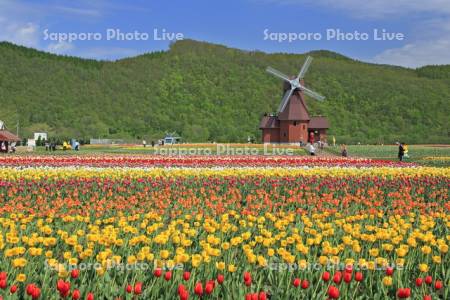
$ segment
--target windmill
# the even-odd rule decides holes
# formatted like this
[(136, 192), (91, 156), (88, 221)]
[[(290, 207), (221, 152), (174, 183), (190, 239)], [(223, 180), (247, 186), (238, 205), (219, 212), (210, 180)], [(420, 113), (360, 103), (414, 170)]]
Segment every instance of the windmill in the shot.
[(311, 56), (308, 56), (305, 61), (297, 77), (292, 79), (272, 67), (267, 67), (266, 71), (285, 81), (290, 84), (290, 88), (287, 89), (284, 95), (280, 104), (277, 112), (280, 113), (284, 110), (290, 98), (295, 91), (303, 92), (305, 94), (319, 101), (322, 101), (326, 98), (319, 94), (305, 87), (302, 83), (304, 77), (309, 68), (310, 65), (313, 59)]
[(304, 86), (303, 79), (312, 61), (312, 57), (308, 56), (305, 61), (299, 73), (296, 77), (290, 77), (271, 67), (266, 68), (268, 72), (285, 81), (284, 93), (276, 115), (269, 115), (265, 114), (262, 118), (259, 127), (262, 131), (262, 143), (302, 143), (306, 141), (326, 141), (326, 133), (329, 126), (328, 119), (324, 116), (310, 116), (305, 101), (305, 95), (309, 96), (321, 102), (326, 98)]

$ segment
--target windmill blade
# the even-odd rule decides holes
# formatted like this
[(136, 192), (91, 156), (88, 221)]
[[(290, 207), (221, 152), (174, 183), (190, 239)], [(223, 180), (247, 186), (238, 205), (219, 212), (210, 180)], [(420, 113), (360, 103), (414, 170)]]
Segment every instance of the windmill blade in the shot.
[(317, 100), (321, 101), (325, 100), (325, 97), (317, 93), (302, 86), (301, 89), (305, 94)]
[(288, 90), (287, 90), (280, 104), (278, 111), (280, 114), (283, 111), (286, 106), (288, 102), (290, 97), (295, 89), (296, 88), (292, 88)]
[(290, 81), (289, 77), (278, 71), (277, 70), (270, 67), (267, 67), (266, 71), (286, 81), (290, 82)]
[(311, 63), (313, 59), (311, 56), (308, 56), (305, 61), (301, 69), (297, 78), (299, 79), (299, 80), (304, 78), (305, 75), (308, 70)]

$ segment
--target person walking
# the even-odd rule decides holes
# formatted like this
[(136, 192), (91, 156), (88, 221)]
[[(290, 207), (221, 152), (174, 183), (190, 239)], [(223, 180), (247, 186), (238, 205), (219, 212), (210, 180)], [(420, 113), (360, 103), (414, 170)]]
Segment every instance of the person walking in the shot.
[(345, 144), (344, 143), (341, 147), (341, 156), (344, 157), (348, 157), (348, 155), (347, 148)]
[(399, 143), (398, 146), (399, 144), (398, 157), (400, 162), (403, 161), (404, 154), (404, 150), (403, 143)]
[(308, 143), (308, 145), (306, 147), (311, 156), (315, 156), (315, 147), (310, 143)]
[(10, 148), (11, 153), (15, 153), (16, 151), (16, 142), (12, 142), (11, 145), (11, 150)]

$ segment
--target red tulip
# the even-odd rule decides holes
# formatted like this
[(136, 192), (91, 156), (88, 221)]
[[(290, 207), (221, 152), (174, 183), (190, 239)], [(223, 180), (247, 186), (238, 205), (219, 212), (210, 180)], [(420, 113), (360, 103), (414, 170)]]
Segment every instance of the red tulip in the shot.
[(328, 294), (330, 298), (335, 299), (339, 298), (339, 290), (338, 288), (334, 286), (330, 286), (328, 289)]
[(433, 278), (429, 275), (425, 277), (425, 282), (430, 285), (431, 284), (432, 284), (433, 279), (431, 279)]
[(7, 273), (5, 272), (0, 272), (0, 280), (6, 280), (7, 278)]
[(432, 300), (432, 299), (431, 295), (425, 295), (423, 298), (423, 300)]
[(164, 278), (167, 282), (168, 281), (170, 280), (172, 276), (172, 272), (171, 271), (167, 271), (164, 276)]
[(293, 285), (296, 287), (300, 286), (301, 282), (302, 281), (298, 278), (295, 278), (293, 281)]
[(17, 285), (13, 285), (9, 288), (9, 292), (12, 294), (15, 294), (13, 293), (17, 292)]
[(203, 288), (201, 283), (199, 282), (195, 285), (194, 290), (195, 294), (199, 296), (202, 296), (203, 294)]
[(245, 300), (251, 300), (252, 298), (252, 294), (246, 294), (245, 296)]
[(40, 297), (41, 291), (38, 287), (35, 287), (33, 290), (31, 295), (32, 299), (38, 299)]
[(185, 286), (182, 284), (179, 285), (177, 290), (179, 295), (181, 295), (182, 292), (186, 290)]
[(35, 288), (36, 288), (34, 284), (30, 284), (28, 285), (27, 285), (26, 289), (26, 293), (31, 296), (32, 295)]
[(251, 296), (251, 300), (258, 300), (258, 293), (253, 293)]
[(387, 267), (385, 271), (386, 275), (388, 276), (392, 276), (394, 272), (394, 269), (391, 267)]
[(303, 280), (301, 284), (301, 288), (303, 289), (307, 289), (309, 286), (309, 284), (308, 280)]
[(94, 296), (93, 293), (88, 293), (86, 299), (87, 300), (94, 300)]
[(134, 287), (134, 294), (138, 295), (142, 293), (142, 284), (141, 282), (137, 282)]
[(224, 275), (220, 274), (218, 274), (217, 278), (217, 282), (220, 284), (222, 284), (224, 281)]
[(189, 296), (189, 295), (188, 291), (184, 290), (178, 295), (180, 296), (180, 300), (188, 300)]
[(206, 283), (209, 284), (211, 284), (213, 287), (214, 289), (216, 282), (215, 284), (215, 280), (210, 280)]
[(185, 271), (183, 274), (183, 278), (186, 282), (187, 281), (190, 279), (190, 272)]
[(348, 272), (344, 273), (344, 282), (349, 283), (351, 282), (352, 278), (352, 274), (350, 273), (346, 273)]
[(72, 294), (72, 298), (73, 300), (77, 300), (80, 299), (80, 291), (76, 289), (75, 289)]
[(71, 278), (75, 279), (78, 278), (79, 274), (79, 270), (77, 269), (75, 269), (71, 271)]
[(162, 275), (162, 269), (160, 268), (156, 268), (154, 271), (154, 276), (159, 277)]
[(339, 284), (340, 283), (342, 279), (342, 275), (341, 272), (338, 272), (334, 274), (333, 278), (333, 282), (337, 284)]
[(59, 292), (61, 297), (63, 298), (68, 296), (70, 292), (70, 283), (68, 282), (66, 282), (60, 279), (60, 280), (57, 281), (57, 289)]
[(244, 272), (244, 281), (251, 281), (251, 274), (248, 272)]
[(57, 282), (57, 290), (60, 291), (64, 290), (65, 288), (65, 282), (63, 280), (59, 279)]
[(343, 272), (348, 273), (352, 273), (353, 269), (353, 266), (351, 265), (346, 265), (345, 267), (345, 271)]
[(261, 291), (259, 294), (259, 300), (267, 300), (267, 296), (265, 292)]
[(435, 285), (435, 289), (439, 290), (440, 289), (444, 286), (443, 285), (442, 281), (438, 280), (436, 280)]
[(205, 287), (205, 293), (209, 295), (210, 294), (213, 292), (214, 286), (211, 282), (208, 282)]
[(14, 294), (17, 290), (19, 288), (15, 285), (12, 285), (10, 288), (10, 293)]
[(7, 280), (5, 279), (1, 279), (0, 282), (0, 288), (2, 289), (6, 289), (7, 287)]
[(421, 278), (417, 278), (415, 282), (416, 286), (419, 287), (423, 284), (423, 279)]
[(133, 289), (132, 284), (131, 286), (130, 284), (126, 286), (126, 292), (128, 293), (132, 293)]
[(397, 291), (397, 296), (400, 298), (406, 298), (410, 297), (411, 293), (409, 288), (399, 288)]
[(408, 288), (403, 289), (405, 290), (405, 295), (408, 297), (412, 296), (411, 295), (411, 290), (412, 289)]
[(326, 271), (325, 271), (322, 276), (322, 279), (327, 282), (328, 280), (329, 282), (330, 277), (330, 273)]
[(356, 272), (355, 275), (355, 281), (360, 282), (363, 280), (363, 274), (360, 272)]

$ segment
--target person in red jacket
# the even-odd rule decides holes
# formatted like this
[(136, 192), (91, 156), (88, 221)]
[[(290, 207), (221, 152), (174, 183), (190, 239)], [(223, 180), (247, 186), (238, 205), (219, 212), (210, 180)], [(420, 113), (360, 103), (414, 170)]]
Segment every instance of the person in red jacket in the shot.
[(312, 132), (310, 132), (309, 142), (312, 144), (314, 144), (314, 133)]

